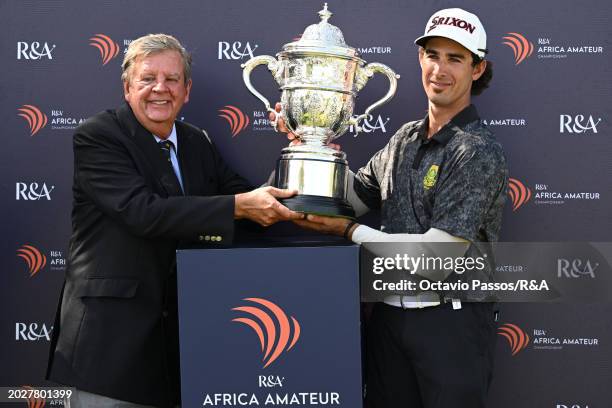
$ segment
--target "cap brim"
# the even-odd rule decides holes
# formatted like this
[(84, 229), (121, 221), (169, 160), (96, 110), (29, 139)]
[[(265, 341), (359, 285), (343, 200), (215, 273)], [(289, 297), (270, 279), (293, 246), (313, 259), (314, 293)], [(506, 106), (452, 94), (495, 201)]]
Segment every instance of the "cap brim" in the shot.
[(470, 48), (461, 42), (456, 39), (446, 35), (437, 34), (435, 35), (425, 35), (418, 38), (414, 41), (414, 44), (419, 46), (424, 47), (428, 39), (436, 37), (440, 37), (449, 39), (459, 44), (465, 48), (469, 51), (477, 55), (481, 58), (484, 58), (485, 56), (482, 52), (478, 51), (471, 50)]
[(423, 47), (427, 39), (431, 38), (434, 36), (425, 35), (418, 38), (414, 41), (414, 44), (419, 46)]

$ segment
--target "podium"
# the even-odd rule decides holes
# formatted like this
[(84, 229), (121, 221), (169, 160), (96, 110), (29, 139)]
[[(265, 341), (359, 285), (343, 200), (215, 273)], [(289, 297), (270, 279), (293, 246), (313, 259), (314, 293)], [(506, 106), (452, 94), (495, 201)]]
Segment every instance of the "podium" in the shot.
[(356, 408), (362, 407), (359, 274), (359, 250), (357, 246), (306, 246), (298, 247), (248, 248), (182, 250), (177, 253), (182, 408), (210, 407), (295, 407), (326, 406)]

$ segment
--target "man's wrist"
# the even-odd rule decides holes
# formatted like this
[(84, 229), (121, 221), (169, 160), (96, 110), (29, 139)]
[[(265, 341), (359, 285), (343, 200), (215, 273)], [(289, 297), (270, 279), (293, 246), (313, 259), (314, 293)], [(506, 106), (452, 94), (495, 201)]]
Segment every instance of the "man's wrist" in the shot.
[(240, 219), (244, 218), (244, 212), (243, 214), (242, 204), (243, 198), (246, 193), (240, 193), (234, 195), (234, 219)]
[(343, 237), (348, 240), (352, 240), (352, 235), (355, 230), (360, 224), (359, 224), (355, 221), (349, 221), (351, 222), (347, 223), (343, 233)]

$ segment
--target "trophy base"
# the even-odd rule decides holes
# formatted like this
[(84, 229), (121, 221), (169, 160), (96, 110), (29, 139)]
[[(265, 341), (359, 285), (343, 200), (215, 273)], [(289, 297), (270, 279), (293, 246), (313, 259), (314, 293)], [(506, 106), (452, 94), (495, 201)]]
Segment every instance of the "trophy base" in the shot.
[(308, 195), (298, 195), (293, 197), (279, 200), (282, 204), (293, 211), (317, 215), (355, 219), (355, 213), (353, 209), (347, 201), (341, 199), (322, 196)]

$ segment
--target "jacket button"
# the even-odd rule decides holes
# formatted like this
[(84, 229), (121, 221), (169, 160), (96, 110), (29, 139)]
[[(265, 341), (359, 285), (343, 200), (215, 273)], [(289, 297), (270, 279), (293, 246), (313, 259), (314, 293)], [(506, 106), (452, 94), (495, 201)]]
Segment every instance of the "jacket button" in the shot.
[(201, 241), (205, 240), (204, 239), (204, 236), (202, 235), (201, 235), (197, 238)]
[(212, 238), (208, 235), (205, 236), (205, 241), (210, 241), (211, 239)]
[(222, 237), (221, 236), (217, 236), (217, 241), (221, 241), (222, 239)]

